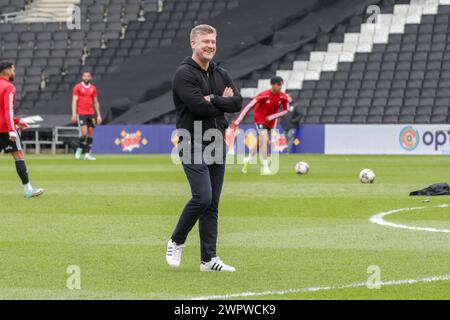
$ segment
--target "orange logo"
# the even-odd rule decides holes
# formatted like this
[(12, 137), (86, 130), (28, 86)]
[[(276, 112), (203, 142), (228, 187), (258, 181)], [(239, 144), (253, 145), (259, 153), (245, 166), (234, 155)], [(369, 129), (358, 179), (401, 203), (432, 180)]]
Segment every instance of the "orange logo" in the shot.
[(130, 152), (141, 147), (141, 145), (146, 145), (149, 143), (148, 139), (142, 137), (142, 133), (139, 130), (134, 133), (129, 133), (123, 130), (121, 133), (121, 138), (117, 138), (115, 139), (115, 143), (116, 145), (121, 147), (122, 151), (126, 152)]

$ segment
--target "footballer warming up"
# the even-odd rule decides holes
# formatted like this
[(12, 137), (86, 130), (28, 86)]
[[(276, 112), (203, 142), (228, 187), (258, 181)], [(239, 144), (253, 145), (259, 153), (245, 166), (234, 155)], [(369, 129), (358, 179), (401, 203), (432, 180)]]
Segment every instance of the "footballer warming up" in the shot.
[(101, 124), (102, 120), (99, 101), (98, 99), (96, 87), (92, 83), (92, 74), (89, 72), (84, 72), (82, 76), (82, 82), (75, 85), (73, 89), (72, 108), (72, 116), (71, 123), (77, 123), (81, 130), (81, 134), (78, 147), (75, 153), (75, 158), (80, 159), (83, 152), (85, 160), (96, 160), (96, 158), (91, 155), (91, 151), (94, 133), (94, 129), (97, 124)]
[(25, 129), (29, 126), (25, 122), (14, 116), (14, 106), (16, 93), (16, 89), (12, 82), (15, 76), (15, 66), (10, 62), (1, 62), (0, 65), (0, 152), (2, 150), (6, 153), (10, 153), (15, 161), (16, 171), (22, 182), (24, 189), (24, 198), (30, 198), (38, 196), (44, 193), (44, 189), (38, 188), (34, 188), (29, 181), (28, 173), (23, 152), (18, 129)]
[(263, 167), (261, 173), (264, 175), (270, 175), (272, 173), (269, 167), (268, 150), (271, 134), (271, 130), (276, 127), (277, 119), (282, 117), (288, 113), (289, 97), (281, 90), (284, 83), (282, 78), (278, 76), (271, 79), (271, 88), (260, 93), (249, 102), (242, 110), (238, 117), (231, 124), (237, 128), (244, 118), (251, 110), (255, 108), (254, 115), (254, 120), (258, 133), (258, 144), (250, 148), (249, 156), (244, 158), (244, 165), (242, 171), (243, 173), (247, 173), (248, 165), (256, 154), (258, 146), (259, 146), (263, 161)]

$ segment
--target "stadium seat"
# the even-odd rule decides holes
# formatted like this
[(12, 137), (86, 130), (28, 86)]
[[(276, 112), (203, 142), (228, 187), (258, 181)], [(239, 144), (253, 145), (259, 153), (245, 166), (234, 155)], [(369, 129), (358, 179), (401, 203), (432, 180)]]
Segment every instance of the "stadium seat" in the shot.
[[(333, 29), (330, 33), (319, 35), (314, 41), (304, 45), (295, 53), (278, 61), (278, 65), (282, 65), (286, 62), (293, 63), (293, 69), (283, 68), (283, 75), (289, 76), (289, 70), (295, 70), (295, 76), (303, 85), (297, 96), (307, 99), (312, 97), (319, 98), (325, 96), (324, 90), (328, 90), (328, 97), (322, 115), (330, 116), (331, 109), (327, 107), (339, 107), (351, 116), (349, 108), (354, 108), (354, 114), (364, 116), (370, 110), (369, 118), (352, 116), (351, 122), (388, 123), (415, 121), (422, 121), (426, 123), (444, 121), (448, 118), (445, 107), (449, 103), (450, 93), (443, 88), (450, 88), (450, 51), (447, 45), (450, 5), (440, 5), (437, 10), (427, 7), (422, 11), (427, 13), (421, 16), (421, 11), (409, 6), (410, 2), (406, 0), (401, 3), (392, 1), (382, 1), (381, 13), (397, 13), (399, 17), (390, 20), (392, 34), (386, 39), (387, 43), (375, 43), (368, 52), (349, 53), (343, 54), (342, 59), (335, 70), (324, 62), (328, 53), (339, 53), (345, 48), (352, 51), (355, 45), (370, 44), (371, 38), (364, 27), (366, 16), (362, 15), (354, 17)], [(423, 109), (417, 107), (426, 105), (436, 108), (432, 118), (416, 117), (416, 112), (422, 116)], [(316, 81), (312, 80), (316, 75), (309, 74), (303, 79), (302, 75), (309, 71), (320, 72)], [(317, 122), (317, 118), (306, 117), (305, 121)], [(326, 49), (315, 53), (316, 48), (324, 45)], [(344, 118), (336, 118), (335, 122), (345, 123)], [(408, 22), (401, 27), (401, 19)], [(272, 74), (280, 73), (272, 67)], [(315, 87), (312, 82), (318, 83)], [(354, 91), (359, 93), (356, 97)], [(319, 111), (314, 109), (315, 114)]]
[[(334, 122), (341, 123), (388, 123), (413, 121), (419, 123), (445, 123), (449, 117), (447, 109), (450, 97), (450, 49), (448, 38), (450, 5), (440, 5), (436, 13), (424, 8), (424, 16), (415, 8), (409, 8), (410, 0), (395, 1), (383, 0), (380, 4), (384, 22), (382, 30), (375, 33), (369, 31), (366, 14), (357, 15), (338, 25), (329, 32), (324, 32), (298, 49), (237, 81), (247, 98), (261, 90), (267, 88), (267, 79), (277, 74), (285, 78), (286, 87), (307, 110), (306, 123)], [(28, 107), (36, 105), (31, 101), (38, 100), (43, 103), (65, 88), (70, 88), (79, 78), (79, 73), (85, 66), (95, 71), (95, 79), (100, 79), (129, 59), (157, 47), (170, 46), (175, 38), (186, 33), (193, 24), (239, 5), (239, 1), (233, 0), (163, 1), (163, 12), (157, 12), (157, 1), (123, 0), (81, 0), (80, 7), (88, 19), (82, 23), (82, 29), (69, 31), (60, 23), (0, 24), (1, 53), (3, 57), (17, 58), (17, 67), (27, 69), (22, 74), (18, 72), (17, 83), (23, 85), (25, 95), (17, 105), (21, 108), (22, 100)], [(44, 95), (34, 95), (27, 96), (27, 92), (38, 92), (43, 71), (48, 79)], [(18, 8), (23, 8), (24, 1), (0, 0), (0, 8), (8, 9), (12, 2)], [(69, 76), (61, 77), (61, 67), (69, 71)], [(394, 14), (397, 18), (389, 18), (387, 14)], [(85, 65), (81, 65), (84, 51)], [(142, 16), (142, 9), (145, 19), (137, 19)], [(123, 28), (126, 32), (121, 40)], [(170, 114), (164, 121), (172, 119)], [(392, 34), (382, 34), (387, 30)]]
[[(82, 16), (86, 17), (82, 22), (82, 29), (68, 31), (62, 23), (0, 24), (0, 38), (4, 45), (1, 49), (1, 56), (15, 58), (24, 61), (23, 65), (29, 67), (39, 67), (41, 71), (45, 70), (48, 78), (45, 95), (38, 96), (39, 102), (43, 103), (60, 91), (70, 87), (81, 75), (60, 78), (61, 66), (67, 69), (73, 66), (72, 71), (81, 70), (81, 61), (82, 51), (86, 46), (89, 52), (85, 64), (94, 68), (98, 62), (101, 67), (96, 69), (95, 79), (100, 79), (110, 70), (114, 69), (106, 65), (107, 57), (115, 57), (110, 61), (119, 64), (154, 47), (170, 45), (175, 37), (181, 33), (185, 34), (199, 17), (208, 17), (238, 5), (237, 1), (230, 0), (182, 2), (174, 0), (165, 0), (163, 4), (163, 11), (157, 13), (158, 6), (156, 0), (81, 0), (80, 5)], [(24, 85), (25, 92), (38, 90), (39, 82), (31, 81), (27, 78), (19, 79)], [(14, 8), (23, 8), (24, 0), (14, 0)], [(19, 42), (22, 47), (37, 48), (36, 53), (32, 50), (17, 50)], [(123, 40), (119, 39), (123, 26), (128, 27)], [(144, 21), (137, 22), (142, 8), (145, 16)], [(22, 111), (35, 104), (27, 103), (27, 108), (23, 107), (19, 101), (18, 106)], [(104, 43), (108, 49), (117, 51), (98, 50)], [(50, 58), (44, 64), (40, 62), (46, 55)], [(6, 12), (4, 6), (0, 5), (2, 12)], [(104, 56), (106, 59), (96, 59)], [(7, 0), (9, 5), (13, 1)]]

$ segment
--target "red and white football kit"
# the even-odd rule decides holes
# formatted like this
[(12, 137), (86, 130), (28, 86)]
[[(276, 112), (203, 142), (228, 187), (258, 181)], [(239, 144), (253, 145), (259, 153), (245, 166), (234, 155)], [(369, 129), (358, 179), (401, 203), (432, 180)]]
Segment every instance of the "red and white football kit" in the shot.
[(77, 115), (95, 115), (94, 102), (95, 97), (97, 97), (97, 91), (96, 87), (92, 84), (85, 85), (84, 83), (79, 83), (73, 87), (73, 96), (78, 96), (77, 111)]
[(19, 119), (14, 116), (14, 108), (16, 92), (15, 86), (9, 81), (2, 77), (0, 77), (0, 133), (11, 133), (16, 132), (15, 126), (19, 123)]
[[(242, 122), (243, 118), (253, 109), (256, 108), (254, 112), (254, 121), (257, 126), (262, 124), (263, 125), (270, 129), (273, 129), (275, 125), (277, 119), (287, 114), (288, 110), (289, 102), (288, 97), (285, 93), (281, 92), (277, 95), (273, 93), (271, 89), (269, 89), (260, 93), (247, 104), (243, 109), (237, 118), (234, 122), (238, 125)], [(280, 107), (282, 109), (280, 112)]]

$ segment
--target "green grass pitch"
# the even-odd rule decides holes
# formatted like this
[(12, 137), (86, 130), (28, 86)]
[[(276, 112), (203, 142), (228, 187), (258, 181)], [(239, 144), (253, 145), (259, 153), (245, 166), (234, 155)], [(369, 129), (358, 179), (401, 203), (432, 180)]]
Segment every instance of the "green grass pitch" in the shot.
[[(437, 182), (450, 182), (450, 160), (446, 157), (282, 155), (280, 161), (280, 172), (273, 176), (259, 176), (259, 166), (251, 166), (247, 175), (241, 174), (239, 165), (228, 165), (220, 207), (218, 255), (226, 262), (238, 268), (235, 274), (199, 272), (199, 247), (197, 226), (188, 239), (180, 270), (172, 270), (165, 264), (165, 246), (182, 208), (190, 195), (182, 168), (172, 164), (168, 155), (140, 156), (99, 156), (96, 162), (76, 161), (70, 156), (28, 156), (27, 161), (32, 183), (47, 190), (42, 198), (24, 199), (11, 157), (4, 155), (0, 157), (0, 299), (186, 299), (219, 295), (267, 292), (252, 299), (450, 299), (450, 280), (414, 284), (400, 283), (371, 290), (364, 286), (340, 289), (335, 286), (366, 282), (369, 276), (367, 269), (369, 265), (380, 266), (382, 281), (450, 276), (450, 234), (392, 228), (373, 224), (368, 219), (375, 213), (401, 208), (450, 204), (450, 197), (433, 197), (430, 203), (422, 203), (423, 197), (408, 197), (409, 192)], [(412, 226), (450, 229), (450, 208), (430, 208), (425, 210), (402, 212), (385, 218), (389, 221)], [(66, 289), (68, 265), (78, 265), (81, 271), (81, 290)], [(364, 185), (358, 181), (358, 172), (365, 167), (375, 171), (377, 178), (373, 185)], [(293, 169), (296, 162), (302, 160), (308, 162), (312, 170), (305, 176), (296, 175)], [(309, 288), (329, 286), (323, 290), (307, 290)]]

